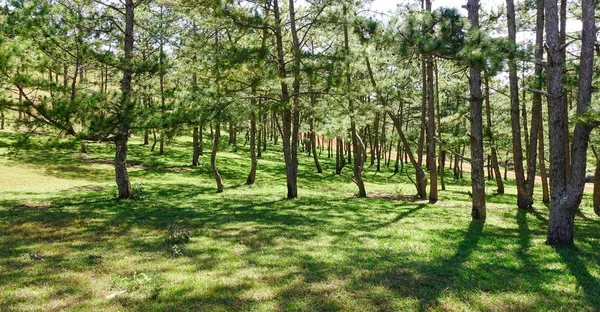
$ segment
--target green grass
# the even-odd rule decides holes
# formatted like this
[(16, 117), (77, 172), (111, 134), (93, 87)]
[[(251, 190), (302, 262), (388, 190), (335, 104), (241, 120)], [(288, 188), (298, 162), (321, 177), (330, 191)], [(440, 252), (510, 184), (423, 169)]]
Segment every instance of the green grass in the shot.
[[(189, 141), (179, 139), (168, 146), (165, 155), (157, 155), (134, 139), (130, 145), (131, 177), (135, 189), (142, 189), (143, 200), (116, 201), (112, 167), (102, 162), (112, 158), (113, 146), (94, 143), (86, 156), (73, 149), (54, 149), (43, 144), (46, 138), (34, 137), (35, 145), (0, 160), (0, 310), (130, 310), (151, 311), (186, 310), (206, 311), (257, 310), (329, 311), (478, 310), (540, 310), (591, 311), (600, 309), (600, 221), (593, 215), (589, 193), (584, 198), (581, 215), (576, 220), (576, 248), (554, 249), (544, 245), (548, 208), (538, 204), (536, 213), (517, 212), (514, 183), (507, 184), (507, 195), (493, 195), (494, 184), (488, 184), (488, 218), (485, 225), (470, 221), (469, 181), (454, 183), (447, 174), (448, 191), (441, 191), (439, 204), (410, 203), (378, 197), (363, 199), (354, 198), (355, 188), (345, 175), (333, 176), (334, 163), (322, 156), (325, 174), (315, 174), (309, 157), (301, 156), (299, 200), (285, 200), (285, 177), (280, 146), (272, 146), (260, 161), (256, 186), (243, 185), (249, 166), (247, 147), (234, 154), (223, 144), (218, 161), (225, 183), (225, 193), (216, 194), (206, 154), (197, 168), (191, 167)], [(383, 195), (410, 195), (415, 191), (407, 178), (387, 170), (376, 174), (370, 167), (365, 174), (368, 192)], [(172, 225), (191, 234), (190, 243), (176, 245), (181, 254), (176, 256), (165, 240)], [(7, 154), (18, 137), (15, 133), (0, 132), (0, 154)], [(30, 252), (45, 257), (45, 261), (31, 259)]]

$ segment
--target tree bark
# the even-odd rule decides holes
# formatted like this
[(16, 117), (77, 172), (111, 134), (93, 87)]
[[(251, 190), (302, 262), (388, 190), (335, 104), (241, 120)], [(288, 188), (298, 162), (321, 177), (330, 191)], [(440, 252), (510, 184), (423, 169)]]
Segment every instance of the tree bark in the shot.
[(593, 199), (593, 203), (594, 211), (596, 215), (600, 216), (600, 159), (597, 159), (595, 173), (594, 178)]
[(487, 130), (487, 135), (490, 141), (491, 149), (491, 165), (494, 172), (495, 179), (497, 186), (497, 194), (504, 194), (504, 187), (500, 170), (499, 165), (493, 132), (492, 133), (491, 110), (490, 101), (490, 97), (489, 78), (487, 74), (485, 76), (485, 85), (486, 91), (485, 100), (486, 108)]
[[(472, 216), (473, 220), (486, 220), (486, 214), (485, 190), (484, 163), (483, 138), (482, 113), (483, 96), (481, 89), (481, 70), (472, 60), (470, 63), (470, 75), (469, 79), (470, 91), (470, 110), (471, 134), (470, 138), (471, 148), (471, 166), (472, 194), (473, 198), (472, 207)], [(467, 6), (469, 20), (473, 29), (479, 29), (479, 0), (469, 0)]]
[(364, 161), (362, 160), (364, 144), (357, 131), (355, 116), (354, 103), (351, 97), (351, 83), (350, 60), (349, 35), (348, 30), (348, 23), (347, 16), (348, 14), (346, 5), (344, 5), (343, 10), (344, 16), (346, 19), (343, 26), (344, 30), (344, 44), (345, 56), (346, 78), (346, 94), (348, 98), (348, 104), (350, 114), (351, 142), (348, 147), (349, 156), (351, 155), (350, 150), (351, 148), (354, 158), (353, 169), (354, 177), (354, 181), (358, 188), (358, 197), (363, 198), (367, 196), (365, 186), (362, 177), (362, 173)]
[(317, 172), (318, 173), (322, 173), (322, 168), (319, 162), (319, 161), (316, 149), (316, 135), (314, 127), (315, 120), (314, 122), (314, 117), (311, 117), (310, 122), (310, 141), (313, 158)]
[(539, 140), (538, 148), (539, 164), (542, 187), (543, 193), (543, 203), (549, 203), (550, 201), (549, 188), (546, 168), (545, 159), (544, 134), (543, 136), (543, 121), (541, 117), (538, 121), (540, 131), (538, 132)]
[(223, 192), (224, 188), (222, 178), (218, 171), (216, 164), (216, 156), (219, 148), (220, 132), (220, 122), (217, 121), (215, 125), (215, 131), (212, 150), (211, 155), (211, 167), (212, 173), (217, 185), (217, 193)]
[(553, 246), (572, 244), (575, 213), (579, 207), (584, 190), (587, 159), (587, 149), (591, 131), (599, 124), (595, 121), (591, 121), (581, 118), (589, 109), (592, 93), (592, 87), (594, 48), (596, 40), (595, 15), (595, 0), (582, 0), (582, 42), (581, 47), (578, 89), (577, 114), (571, 158), (572, 164), (570, 179), (567, 184), (567, 162), (564, 150), (565, 143), (568, 139), (563, 130), (566, 123), (562, 98), (562, 72), (563, 60), (559, 35), (558, 26), (557, 0), (547, 0), (545, 5), (548, 54), (547, 70), (548, 74), (548, 99), (552, 102), (551, 125), (552, 131), (550, 141), (551, 170), (550, 177), (551, 197), (547, 239), (546, 243)]
[(251, 107), (252, 107), (250, 127), (250, 148), (251, 164), (251, 168), (249, 174), (247, 178), (246, 183), (248, 185), (254, 184), (256, 179), (257, 164), (258, 164), (256, 149), (256, 113), (254, 110), (256, 106), (256, 89), (253, 85), (252, 90)]
[(520, 109), (517, 70), (516, 51), (516, 24), (514, 0), (506, 0), (507, 8), (508, 32), (509, 42), (514, 46), (510, 49), (509, 56), (509, 78), (511, 105), (511, 119), (512, 141), (513, 152), (514, 170), (516, 179), (517, 193), (517, 205), (519, 209), (531, 210), (533, 202), (531, 196), (529, 196), (526, 186), (523, 163), (523, 156), (521, 136), (521, 132)]
[(133, 70), (132, 65), (134, 37), (134, 13), (135, 5), (133, 0), (125, 0), (124, 56), (123, 77), (121, 81), (121, 91), (122, 93), (119, 108), (117, 131), (115, 137), (115, 145), (116, 149), (115, 156), (115, 173), (119, 199), (130, 199), (132, 196), (132, 190), (127, 170), (126, 162), (128, 149), (127, 144), (130, 128), (130, 117), (132, 108), (132, 104), (130, 100), (131, 87)]
[(200, 165), (199, 161), (200, 153), (199, 145), (200, 147), (199, 140), (199, 133), (200, 131), (198, 126), (194, 126), (193, 129), (193, 156), (192, 165), (194, 166), (198, 166)]

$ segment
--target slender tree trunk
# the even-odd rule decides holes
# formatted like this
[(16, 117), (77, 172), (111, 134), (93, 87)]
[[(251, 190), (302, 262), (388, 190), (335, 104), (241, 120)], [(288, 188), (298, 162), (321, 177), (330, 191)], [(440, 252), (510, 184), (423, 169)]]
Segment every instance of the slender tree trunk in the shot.
[(161, 130), (160, 133), (159, 151), (159, 154), (164, 154), (164, 145), (165, 139), (164, 140), (165, 133), (164, 135), (164, 130)]
[[(482, 114), (482, 109), (483, 97), (481, 89), (481, 71), (475, 63), (471, 62), (470, 67), (470, 74), (469, 81), (471, 97), (470, 100), (470, 108), (471, 134), (470, 138), (471, 146), (471, 167), (472, 193), (473, 197), (472, 214), (473, 220), (486, 220), (485, 183), (483, 164), (484, 164)], [(479, 29), (479, 0), (469, 0), (467, 6), (468, 13), (472, 28)]]
[(423, 151), (424, 147), (425, 138), (425, 134), (427, 126), (427, 119), (426, 121), (428, 104), (427, 99), (427, 64), (425, 55), (422, 55), (421, 69), (422, 71), (422, 99), (420, 132), (418, 144), (417, 149), (417, 155), (419, 166), (422, 166)]
[[(526, 195), (531, 203), (533, 203), (533, 194), (535, 182), (537, 157), (539, 132), (544, 132), (541, 127), (542, 111), (542, 99), (541, 94), (537, 92), (533, 94), (533, 101), (531, 119), (531, 132), (528, 150), (527, 163), (527, 178), (525, 187)], [(543, 50), (544, 40), (543, 35), (544, 21), (543, 0), (537, 0), (536, 33), (536, 46), (535, 57), (537, 61), (535, 65), (536, 89), (542, 90), (543, 72), (543, 66), (540, 64), (544, 54)]]
[(376, 171), (379, 172), (380, 170), (381, 150), (381, 144), (379, 135), (380, 131), (380, 125), (379, 127), (380, 121), (380, 114), (376, 113), (375, 123), (374, 128), (375, 132), (374, 137), (374, 143), (376, 151), (376, 163), (377, 163), (376, 167)]
[(487, 129), (487, 134), (489, 138), (491, 147), (491, 165), (494, 172), (495, 179), (497, 186), (497, 194), (504, 194), (504, 187), (498, 161), (497, 152), (495, 144), (494, 136), (492, 131), (491, 112), (490, 99), (489, 78), (487, 74), (485, 76), (485, 84), (486, 92), (485, 99), (486, 107)]
[[(354, 107), (354, 103), (351, 97), (351, 83), (350, 60), (349, 35), (348, 30), (348, 22), (347, 19), (344, 23), (344, 44), (345, 56), (346, 78), (346, 91), (348, 98), (348, 105), (350, 114), (351, 140), (351, 145), (349, 142), (348, 146), (349, 160), (351, 155), (350, 150), (352, 148), (354, 159), (353, 169), (354, 177), (354, 181), (358, 188), (358, 197), (363, 198), (367, 196), (365, 186), (362, 177), (362, 173), (364, 161), (362, 159), (364, 144), (357, 132), (356, 121), (354, 116), (355, 112)], [(343, 8), (344, 18), (348, 15), (346, 4)]]
[[(298, 115), (296, 104), (299, 99), (299, 71), (300, 65), (299, 52), (300, 48), (297, 36), (296, 27), (295, 13), (293, 0), (289, 0), (289, 10), (293, 40), (294, 62), (295, 67), (293, 75), (294, 75), (293, 89), (294, 95), (294, 103), (290, 103), (290, 96), (287, 81), (287, 72), (285, 64), (282, 32), (283, 24), (280, 15), (278, 0), (273, 0), (273, 10), (275, 21), (275, 25), (274, 30), (276, 42), (279, 73), (280, 82), (282, 94), (282, 102), (285, 106), (283, 113), (283, 127), (282, 127), (284, 157), (286, 166), (287, 198), (292, 199), (297, 197), (297, 172), (298, 168), (297, 157), (297, 130), (298, 123), (296, 122)], [(275, 133), (275, 142), (278, 139)]]
[(509, 53), (509, 78), (511, 105), (511, 117), (512, 139), (514, 168), (517, 188), (517, 205), (519, 209), (531, 210), (533, 202), (527, 191), (523, 165), (523, 155), (521, 137), (521, 132), (520, 109), (517, 71), (516, 50), (516, 24), (514, 0), (506, 0), (507, 6), (508, 32), (509, 40), (513, 47)]
[(199, 140), (199, 133), (200, 131), (198, 126), (194, 126), (193, 129), (193, 156), (192, 165), (194, 166), (198, 166), (200, 165), (199, 161), (200, 153), (199, 145), (200, 147)]
[(152, 129), (153, 135), (153, 144), (151, 148), (151, 152), (153, 152), (158, 141), (157, 142), (156, 130), (154, 129)]
[(0, 130), (4, 130), (5, 128), (5, 115), (3, 110), (0, 110)]
[(541, 117), (538, 121), (540, 131), (538, 132), (539, 140), (538, 148), (539, 164), (541, 180), (543, 193), (543, 203), (549, 203), (550, 201), (549, 188), (546, 168), (545, 159), (544, 134), (543, 136), (543, 121)]
[(127, 170), (126, 162), (128, 149), (127, 142), (129, 137), (130, 125), (130, 118), (132, 106), (130, 99), (132, 77), (132, 73), (131, 65), (134, 40), (133, 36), (134, 32), (134, 11), (135, 5), (133, 0), (125, 0), (124, 57), (124, 62), (123, 77), (121, 81), (121, 89), (122, 93), (119, 108), (117, 132), (114, 140), (116, 149), (115, 156), (115, 173), (119, 199), (128, 199), (132, 197), (132, 190)]
[(548, 54), (547, 70), (548, 76), (548, 100), (552, 102), (551, 137), (550, 153), (551, 159), (550, 185), (551, 189), (551, 198), (547, 240), (547, 244), (555, 246), (560, 245), (569, 245), (573, 243), (573, 230), (575, 213), (580, 205), (585, 185), (585, 179), (587, 160), (587, 150), (591, 131), (599, 124), (595, 121), (591, 121), (581, 118), (589, 109), (592, 93), (592, 88), (594, 49), (596, 38), (595, 15), (595, 0), (582, 0), (582, 39), (580, 60), (577, 109), (577, 114), (571, 158), (572, 166), (569, 182), (567, 184), (567, 163), (564, 146), (568, 138), (562, 130), (567, 122), (564, 112), (565, 108), (562, 99), (562, 68), (564, 60), (561, 53), (564, 48), (560, 43), (558, 27), (557, 0), (546, 0), (545, 10), (546, 16), (546, 38)]
[(215, 131), (212, 149), (211, 156), (211, 165), (212, 173), (217, 185), (217, 193), (223, 192), (224, 188), (222, 178), (218, 171), (216, 164), (216, 156), (219, 148), (220, 132), (220, 123), (216, 122), (214, 127)]
[(318, 173), (322, 173), (322, 168), (319, 162), (319, 161), (316, 149), (316, 144), (317, 142), (316, 135), (314, 127), (314, 117), (311, 117), (310, 122), (310, 141), (313, 158), (317, 172)]
[(251, 114), (250, 133), (250, 148), (251, 164), (251, 168), (249, 174), (247, 178), (246, 183), (248, 185), (254, 184), (256, 179), (257, 164), (258, 164), (256, 149), (256, 113), (254, 109), (256, 106), (256, 87), (252, 86), (252, 91), (251, 106), (253, 110)]
[(600, 216), (600, 159), (594, 149), (593, 148), (596, 159), (596, 166), (594, 178), (593, 199), (593, 205), (594, 211), (596, 215)]
[[(566, 121), (563, 126), (562, 130), (564, 133), (565, 140), (564, 145), (564, 151), (566, 166), (565, 165), (566, 173), (566, 183), (569, 183), (571, 172), (571, 154), (569, 133), (568, 102), (569, 104), (568, 87), (568, 74), (565, 66), (562, 67), (562, 95), (562, 105), (564, 106), (563, 113), (563, 117)], [(560, 45), (563, 46), (566, 44), (566, 35), (567, 13), (567, 0), (561, 1), (560, 8), (560, 36), (559, 34)], [(564, 63), (566, 60), (566, 47), (561, 50), (561, 56)]]

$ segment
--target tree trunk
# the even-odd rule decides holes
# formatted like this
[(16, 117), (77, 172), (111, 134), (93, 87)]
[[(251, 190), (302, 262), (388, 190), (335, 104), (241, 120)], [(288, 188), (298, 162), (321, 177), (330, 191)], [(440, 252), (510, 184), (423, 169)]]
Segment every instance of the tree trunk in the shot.
[(278, 0), (274, 0), (274, 9), (276, 24), (276, 36), (280, 74), (282, 89), (282, 101), (286, 106), (283, 113), (283, 131), (284, 157), (286, 166), (287, 198), (292, 199), (297, 198), (297, 187), (298, 165), (297, 151), (298, 143), (299, 118), (300, 84), (300, 57), (301, 51), (296, 26), (296, 22), (294, 4), (294, 0), (289, 0), (290, 29), (292, 36), (293, 51), (294, 59), (292, 88), (293, 86), (293, 103), (290, 103), (290, 97), (287, 88), (287, 82), (284, 81), (286, 77), (284, 53), (281, 30), (283, 26), (279, 15)]
[(311, 117), (310, 122), (310, 140), (311, 148), (316, 169), (317, 169), (317, 173), (322, 173), (322, 168), (319, 162), (319, 161), (316, 149), (316, 135), (314, 127), (314, 117)]
[(199, 133), (200, 131), (198, 126), (194, 126), (193, 129), (193, 156), (192, 165), (194, 166), (198, 166), (200, 165), (199, 161), (200, 153), (199, 145), (200, 147), (199, 140)]
[(592, 87), (594, 48), (596, 39), (595, 14), (595, 5), (594, 0), (582, 0), (582, 38), (579, 73), (577, 110), (577, 114), (571, 159), (573, 164), (569, 181), (567, 185), (567, 163), (564, 146), (567, 139), (563, 130), (567, 121), (564, 113), (565, 107), (562, 100), (562, 72), (563, 60), (558, 28), (557, 0), (547, 0), (545, 5), (546, 19), (546, 33), (548, 52), (547, 72), (548, 76), (548, 99), (552, 104), (551, 125), (552, 131), (550, 139), (551, 172), (550, 176), (551, 198), (547, 240), (547, 244), (555, 246), (560, 245), (569, 245), (573, 243), (573, 229), (575, 213), (579, 207), (584, 190), (587, 159), (587, 149), (591, 131), (599, 124), (595, 121), (589, 121), (582, 117), (589, 109), (592, 93)]
[[(367, 196), (365, 186), (362, 177), (362, 173), (364, 161), (362, 159), (364, 144), (357, 132), (354, 107), (354, 103), (351, 97), (351, 83), (350, 60), (349, 35), (348, 32), (348, 19), (344, 23), (344, 44), (345, 56), (346, 78), (346, 93), (348, 97), (348, 105), (350, 114), (351, 140), (351, 145), (349, 142), (348, 147), (349, 159), (352, 154), (349, 149), (352, 149), (354, 160), (353, 167), (354, 181), (358, 188), (358, 197), (363, 198)], [(343, 8), (344, 17), (347, 17), (347, 8), (345, 4)]]
[(600, 216), (600, 159), (597, 159), (595, 173), (594, 178), (593, 199), (593, 203), (594, 211), (596, 215)]
[(160, 137), (159, 150), (159, 154), (164, 154), (164, 145), (165, 139), (164, 140), (165, 133), (164, 135), (164, 130), (161, 130), (160, 133)]
[(143, 145), (149, 145), (149, 131), (150, 130), (146, 129), (144, 131), (143, 141)]
[(516, 179), (517, 193), (517, 205), (519, 209), (531, 210), (533, 202), (527, 191), (523, 165), (523, 155), (521, 137), (521, 132), (520, 109), (517, 71), (516, 50), (516, 24), (514, 0), (506, 0), (507, 6), (508, 31), (509, 41), (513, 46), (509, 53), (509, 78), (511, 105), (511, 119), (512, 141), (513, 152), (514, 170)]
[[(566, 166), (565, 165), (566, 173), (566, 183), (569, 183), (571, 172), (571, 154), (569, 133), (568, 114), (568, 76), (566, 67), (563, 65), (562, 72), (562, 93), (563, 117), (566, 121), (563, 126), (562, 130), (564, 133), (565, 140), (564, 145), (564, 151)], [(561, 1), (560, 10), (560, 33), (559, 38), (560, 42), (560, 46), (564, 46), (566, 44), (567, 4), (567, 0)], [(564, 63), (566, 60), (566, 47), (561, 50), (561, 56)]]
[(220, 123), (216, 121), (215, 127), (215, 131), (212, 149), (211, 156), (211, 167), (213, 176), (215, 179), (217, 186), (217, 193), (219, 193), (223, 192), (224, 188), (222, 178), (218, 171), (216, 164), (216, 156), (219, 148), (220, 132)]
[(130, 128), (130, 118), (132, 107), (130, 99), (132, 76), (132, 70), (131, 65), (134, 40), (133, 36), (134, 32), (134, 11), (135, 5), (133, 0), (125, 0), (124, 57), (123, 77), (121, 81), (121, 89), (122, 93), (119, 108), (117, 132), (114, 140), (116, 149), (115, 156), (115, 173), (119, 199), (130, 199), (132, 196), (132, 190), (127, 170), (126, 160), (127, 156), (127, 144)]
[(256, 106), (256, 90), (253, 85), (252, 90), (251, 104), (253, 111), (251, 112), (250, 135), (250, 148), (251, 164), (251, 168), (248, 176), (246, 182), (247, 186), (255, 183), (258, 160), (257, 162), (256, 144), (256, 112), (253, 110)]
[(377, 161), (376, 171), (379, 172), (380, 170), (381, 147), (380, 139), (379, 137), (380, 129), (379, 125), (380, 121), (380, 116), (379, 112), (376, 114), (374, 128), (375, 133), (374, 134), (374, 148), (377, 150), (375, 151), (376, 157), (376, 163)]
[[(470, 108), (471, 134), (470, 138), (471, 148), (471, 164), (472, 194), (473, 198), (472, 207), (472, 216), (473, 220), (486, 220), (485, 181), (483, 165), (484, 165), (482, 111), (483, 97), (481, 89), (481, 72), (477, 65), (471, 61), (470, 66), (470, 74), (469, 81), (471, 97), (470, 98)], [(469, 0), (467, 6), (469, 19), (471, 23), (472, 28), (479, 29), (479, 0)]]
[(538, 148), (539, 164), (541, 180), (543, 193), (543, 203), (549, 203), (550, 201), (549, 189), (546, 169), (545, 158), (544, 136), (543, 135), (543, 121), (541, 117), (538, 121), (540, 131), (538, 132), (539, 140)]
[(151, 148), (151, 152), (153, 152), (158, 141), (157, 142), (156, 130), (154, 129), (152, 130), (153, 134), (153, 144)]
[[(541, 127), (542, 111), (542, 99), (541, 94), (537, 92), (533, 94), (533, 101), (531, 119), (531, 131), (527, 160), (527, 178), (525, 187), (526, 193), (531, 203), (533, 203), (533, 194), (535, 182), (538, 146), (539, 132), (544, 132)], [(543, 0), (538, 0), (537, 6), (536, 29), (536, 46), (535, 57), (537, 61), (535, 65), (536, 89), (541, 90), (542, 88), (543, 74), (543, 67), (540, 62), (543, 58), (544, 53), (543, 49), (544, 41), (543, 35), (544, 19), (544, 13), (542, 5)]]

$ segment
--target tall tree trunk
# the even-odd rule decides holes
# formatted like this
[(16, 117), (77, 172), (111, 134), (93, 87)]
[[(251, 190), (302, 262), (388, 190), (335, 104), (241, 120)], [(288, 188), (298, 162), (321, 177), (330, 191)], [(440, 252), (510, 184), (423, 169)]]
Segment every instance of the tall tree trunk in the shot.
[(593, 205), (594, 211), (596, 215), (600, 216), (600, 158), (597, 157), (596, 162), (596, 166), (594, 178), (593, 197)]
[(424, 147), (425, 138), (425, 134), (427, 126), (427, 119), (426, 121), (428, 104), (427, 99), (427, 66), (426, 57), (423, 53), (422, 58), (421, 66), (422, 74), (422, 97), (421, 117), (420, 132), (417, 149), (417, 155), (419, 166), (422, 166), (423, 151)]
[(159, 151), (159, 154), (164, 154), (164, 146), (165, 140), (164, 135), (165, 137), (164, 130), (161, 130), (160, 133)]
[(539, 140), (538, 149), (539, 163), (539, 167), (543, 193), (543, 203), (549, 203), (550, 201), (549, 188), (546, 168), (545, 157), (544, 137), (543, 132), (543, 121), (541, 117), (538, 121), (539, 125), (538, 140)]
[[(471, 60), (469, 81), (470, 89), (470, 108), (471, 134), (470, 138), (471, 148), (471, 166), (472, 194), (473, 198), (472, 207), (472, 216), (473, 220), (486, 220), (485, 181), (483, 166), (484, 164), (483, 138), (482, 113), (483, 96), (481, 89), (481, 71), (475, 63)], [(475, 29), (479, 29), (479, 0), (469, 0), (467, 6), (469, 19), (471, 23), (471, 27)]]
[(199, 133), (200, 131), (198, 126), (194, 126), (193, 129), (193, 156), (192, 165), (194, 166), (198, 166), (200, 165), (199, 161), (200, 153), (199, 145), (200, 147), (199, 140)]
[[(434, 89), (434, 74), (433, 57), (427, 54), (426, 58), (427, 106), (427, 160), (430, 179), (429, 200), (430, 203), (435, 203), (438, 199), (438, 190), (437, 173), (436, 146), (434, 138), (436, 129), (435, 124), (435, 112)], [(426, 0), (426, 10), (431, 13), (431, 0)]]
[(119, 199), (128, 199), (132, 197), (132, 190), (127, 170), (126, 160), (127, 158), (127, 143), (129, 136), (132, 105), (130, 99), (132, 76), (133, 71), (131, 67), (134, 38), (134, 13), (135, 5), (133, 0), (125, 0), (124, 56), (123, 77), (121, 81), (121, 96), (119, 108), (117, 132), (114, 140), (116, 149), (115, 154), (115, 173)]
[(220, 132), (220, 122), (217, 121), (215, 124), (215, 131), (212, 149), (211, 156), (211, 165), (212, 173), (217, 185), (217, 193), (223, 192), (224, 188), (222, 178), (218, 171), (216, 164), (216, 156), (219, 148)]
[(487, 135), (490, 141), (491, 149), (491, 164), (494, 174), (497, 186), (497, 194), (504, 194), (504, 187), (498, 161), (497, 152), (495, 144), (494, 136), (492, 130), (491, 114), (490, 97), (489, 78), (487, 74), (486, 74), (484, 79), (486, 91), (485, 100), (486, 107), (487, 131)]
[(252, 85), (252, 89), (251, 108), (252, 106), (250, 129), (250, 148), (251, 164), (251, 168), (248, 176), (246, 182), (247, 186), (255, 183), (257, 166), (258, 163), (256, 149), (256, 114), (255, 110), (256, 104), (256, 87)]
[(579, 208), (584, 190), (587, 159), (587, 149), (591, 131), (599, 124), (595, 121), (589, 121), (582, 117), (589, 109), (592, 93), (593, 63), (596, 38), (595, 15), (595, 0), (582, 0), (582, 42), (581, 47), (578, 89), (577, 114), (571, 158), (572, 164), (570, 179), (567, 184), (567, 163), (564, 151), (565, 143), (568, 139), (563, 130), (566, 122), (562, 97), (562, 73), (563, 59), (561, 51), (565, 47), (560, 44), (558, 25), (557, 0), (546, 0), (545, 10), (546, 14), (546, 40), (548, 48), (548, 60), (547, 64), (548, 82), (548, 99), (552, 102), (551, 127), (552, 128), (550, 149), (551, 165), (550, 181), (551, 195), (550, 212), (548, 226), (547, 244), (555, 246), (572, 244), (575, 212)]
[[(539, 132), (544, 132), (541, 126), (542, 112), (542, 98), (540, 93), (536, 92), (533, 95), (533, 101), (531, 119), (531, 131), (527, 160), (527, 177), (525, 189), (529, 198), (531, 198), (531, 202), (533, 202), (533, 193), (535, 182), (538, 146)], [(543, 47), (544, 43), (543, 33), (544, 23), (544, 19), (543, 0), (538, 0), (537, 3), (536, 26), (535, 77), (536, 77), (535, 84), (536, 89), (542, 90), (543, 72), (543, 67), (541, 63), (544, 55)]]
[(322, 173), (322, 168), (319, 162), (318, 155), (317, 156), (316, 146), (317, 140), (315, 131), (314, 126), (315, 120), (314, 122), (314, 117), (310, 117), (310, 139), (311, 149), (315, 166), (317, 170), (317, 173)]
[[(435, 99), (436, 105), (437, 123), (438, 139), (443, 142), (442, 134), (441, 117), (440, 107), (439, 90), (439, 79), (438, 64), (437, 59), (434, 64), (435, 78)], [(446, 153), (444, 149), (440, 147), (439, 149), (439, 161), (438, 172), (440, 176), (440, 185), (442, 190), (446, 190), (444, 178), (445, 172), (444, 173), (445, 163), (445, 153)]]
[[(283, 114), (283, 133), (284, 155), (286, 166), (287, 194), (287, 199), (292, 199), (297, 198), (298, 157), (297, 159), (299, 121), (300, 83), (300, 70), (301, 64), (300, 60), (301, 50), (297, 32), (294, 2), (293, 0), (289, 0), (290, 31), (292, 36), (293, 60), (293, 80), (292, 84), (293, 90), (293, 101), (291, 104), (289, 95), (281, 97), (286, 105)], [(282, 25), (279, 16), (278, 0), (274, 0), (274, 8), (276, 12), (275, 17), (278, 31), (276, 31), (277, 45), (282, 48), (278, 52), (278, 56), (280, 64), (280, 70), (285, 71), (285, 62), (283, 52), (283, 44), (278, 42), (282, 40), (281, 31)], [(287, 82), (281, 81), (282, 87), (285, 83), (287, 90)], [(284, 71), (283, 78), (286, 76)], [(280, 71), (280, 78), (282, 73)]]
[(516, 179), (517, 191), (517, 205), (519, 209), (531, 210), (533, 202), (527, 191), (523, 165), (523, 155), (521, 137), (521, 132), (520, 109), (517, 71), (516, 50), (516, 24), (514, 0), (506, 0), (507, 6), (508, 33), (509, 41), (513, 46), (509, 53), (509, 78), (511, 105), (511, 123), (514, 170)]
[(348, 14), (346, 5), (344, 5), (343, 10), (344, 16), (346, 19), (343, 26), (344, 30), (344, 41), (346, 76), (346, 94), (348, 97), (348, 101), (350, 116), (351, 138), (351, 143), (348, 144), (349, 157), (351, 154), (349, 149), (352, 149), (354, 160), (353, 167), (354, 181), (358, 188), (358, 197), (363, 198), (367, 196), (365, 186), (362, 177), (362, 172), (364, 163), (362, 159), (364, 144), (357, 131), (355, 116), (354, 103), (351, 97), (351, 83), (350, 60), (349, 35), (348, 30), (348, 23), (347, 16)]
[[(568, 105), (569, 99), (568, 90), (568, 79), (566, 67), (563, 65), (562, 72), (562, 105), (564, 106), (563, 113), (563, 117), (566, 121), (563, 126), (562, 130), (564, 133), (565, 140), (564, 145), (564, 151), (566, 166), (565, 165), (566, 173), (566, 183), (569, 183), (571, 172), (571, 155), (568, 118)], [(561, 46), (565, 46), (566, 42), (567, 6), (567, 0), (563, 0), (560, 5), (560, 36), (559, 38)], [(561, 50), (561, 56), (564, 63), (566, 60), (566, 47)]]

